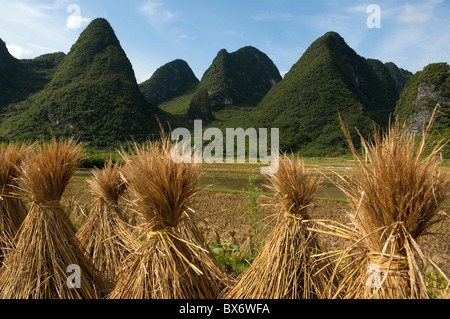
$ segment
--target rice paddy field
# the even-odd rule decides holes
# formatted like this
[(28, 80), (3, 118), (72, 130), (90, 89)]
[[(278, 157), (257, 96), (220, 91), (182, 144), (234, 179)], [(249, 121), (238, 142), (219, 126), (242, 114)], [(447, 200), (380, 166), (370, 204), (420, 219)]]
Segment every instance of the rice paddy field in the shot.
[[(239, 248), (231, 253), (237, 256), (242, 256), (245, 264), (245, 257), (250, 256), (249, 249), (249, 243), (254, 240), (254, 222), (249, 203), (251, 196), (249, 192), (249, 176), (256, 176), (256, 185), (259, 189), (258, 222), (261, 226), (262, 234), (259, 240), (261, 245), (265, 234), (269, 233), (276, 223), (276, 217), (279, 209), (268, 186), (267, 176), (260, 174), (260, 164), (224, 164), (203, 164), (199, 186), (203, 189), (195, 198), (191, 207), (205, 237), (211, 246), (233, 244)], [(329, 219), (348, 224), (347, 212), (350, 208), (342, 191), (332, 183), (338, 180), (336, 173), (342, 176), (351, 176), (355, 165), (354, 161), (346, 158), (304, 158), (306, 166), (314, 174), (320, 177), (322, 182), (315, 199), (309, 210), (310, 219)], [(450, 220), (446, 219), (432, 227), (433, 234), (423, 236), (418, 240), (424, 250), (433, 257), (433, 261), (438, 265), (448, 274), (450, 273)], [(89, 170), (83, 170), (76, 173), (64, 196), (69, 202), (77, 202), (83, 207), (88, 207), (90, 200), (88, 192), (87, 183), (93, 173)], [(342, 248), (346, 241), (333, 236), (321, 235), (322, 243), (326, 249), (331, 250)], [(71, 216), (74, 223), (79, 226), (85, 221), (86, 217), (78, 212)], [(450, 201), (447, 201), (441, 208), (446, 214), (450, 214)], [(228, 269), (233, 276), (238, 275), (239, 271)]]

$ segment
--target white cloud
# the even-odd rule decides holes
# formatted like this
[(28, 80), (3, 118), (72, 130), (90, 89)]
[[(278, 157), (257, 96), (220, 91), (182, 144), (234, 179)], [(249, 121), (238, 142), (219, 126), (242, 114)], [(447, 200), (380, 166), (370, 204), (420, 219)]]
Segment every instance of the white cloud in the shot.
[(392, 22), (389, 26), (388, 31), (380, 42), (376, 49), (376, 57), (386, 62), (391, 61), (395, 63), (400, 67), (407, 69), (412, 72), (421, 71), (428, 63), (444, 62), (448, 62), (448, 53), (450, 50), (450, 33), (447, 32), (448, 26), (448, 8), (443, 5), (438, 6), (444, 2), (441, 0), (427, 0), (418, 5), (413, 5), (409, 4), (398, 7), (391, 8), (391, 11), (396, 13), (392, 17)]
[(429, 21), (432, 17), (432, 13), (430, 9), (426, 7), (422, 6), (415, 6), (407, 4), (406, 4), (403, 11), (399, 17), (398, 16), (398, 21), (404, 23), (425, 23)]
[(386, 61), (390, 59), (400, 66), (413, 72), (420, 71), (427, 65), (431, 63), (444, 62), (448, 62), (448, 53), (450, 50), (450, 35), (444, 32), (432, 33), (427, 30), (411, 30), (409, 28), (399, 31), (386, 39), (385, 43), (379, 50), (380, 58)]
[(244, 30), (241, 29), (239, 30), (228, 29), (223, 31), (223, 34), (227, 36), (234, 37), (245, 38), (244, 34)]
[(146, 73), (142, 75), (140, 75), (137, 79), (137, 81), (139, 84), (144, 82), (151, 78), (152, 74), (153, 76), (153, 71), (152, 73)]
[(197, 38), (197, 36), (190, 36), (185, 34), (181, 34), (183, 35), (180, 35), (180, 38), (184, 40), (196, 40)]
[(46, 10), (51, 10), (64, 9), (68, 4), (73, 3), (73, 0), (57, 0), (50, 4), (36, 4), (35, 8)]
[(166, 23), (176, 17), (176, 13), (165, 8), (165, 4), (159, 0), (147, 0), (138, 10), (145, 16), (153, 23)]
[(342, 8), (344, 9), (342, 10), (350, 13), (365, 14), (363, 15), (367, 14), (367, 10), (368, 6), (366, 5), (354, 5), (356, 6), (351, 6), (346, 8)]
[(67, 33), (66, 25), (66, 21), (68, 14), (66, 11), (67, 0), (47, 1), (46, 3), (28, 0), (18, 0), (12, 1), (0, 0), (0, 37), (9, 46), (16, 56), (28, 58), (36, 57), (42, 54), (60, 51), (67, 52), (78, 37), (78, 32)]
[(7, 44), (7, 48), (10, 54), (16, 58), (18, 59), (31, 58), (33, 53), (32, 50), (25, 49), (22, 47), (18, 45), (11, 44)]
[(287, 70), (281, 70), (279, 71), (282, 78), (286, 77), (284, 76), (290, 71)]

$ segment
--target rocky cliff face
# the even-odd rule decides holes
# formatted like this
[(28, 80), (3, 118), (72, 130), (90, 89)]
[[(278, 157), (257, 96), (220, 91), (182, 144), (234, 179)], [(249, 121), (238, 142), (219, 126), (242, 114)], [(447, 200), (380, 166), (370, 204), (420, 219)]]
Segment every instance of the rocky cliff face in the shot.
[[(421, 134), (423, 126), (429, 121), (435, 107), (438, 103), (441, 107), (450, 104), (450, 99), (441, 95), (441, 93), (439, 89), (436, 85), (427, 83), (420, 83), (417, 88), (417, 95), (416, 99), (412, 102), (416, 110), (409, 118), (409, 122), (411, 126), (412, 131), (416, 134)], [(442, 117), (438, 115), (437, 123), (439, 123)]]
[(437, 63), (428, 65), (423, 71), (418, 72), (407, 82), (398, 102), (396, 109), (396, 116), (399, 121), (406, 121), (411, 127), (413, 133), (417, 134), (421, 134), (423, 128), (429, 121), (436, 105), (440, 105), (436, 119), (435, 126), (442, 129), (448, 128), (450, 116), (450, 66), (446, 63)]

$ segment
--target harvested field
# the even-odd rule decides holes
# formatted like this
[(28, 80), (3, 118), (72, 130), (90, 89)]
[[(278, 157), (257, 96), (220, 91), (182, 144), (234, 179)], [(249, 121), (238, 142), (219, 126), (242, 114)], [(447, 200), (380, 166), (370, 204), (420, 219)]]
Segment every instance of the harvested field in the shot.
[[(209, 243), (225, 243), (234, 242), (240, 246), (245, 242), (252, 230), (251, 218), (247, 205), (246, 194), (204, 190), (200, 192), (194, 201), (192, 209), (194, 210), (193, 216), (198, 220), (200, 227)], [(424, 235), (419, 239), (419, 243), (425, 252), (448, 274), (450, 273), (450, 219), (448, 218), (433, 226), (432, 230), (435, 234)], [(327, 200), (317, 198), (309, 210), (309, 214), (312, 219), (329, 219), (343, 223), (347, 223), (346, 210), (350, 207), (346, 202), (331, 199)], [(64, 198), (69, 202), (75, 201), (82, 207), (87, 207), (91, 201), (87, 191), (86, 177), (82, 178), (78, 177), (74, 179), (67, 189)], [(278, 211), (271, 196), (259, 196), (260, 203), (260, 216), (266, 232), (270, 232), (274, 224)], [(335, 237), (321, 235), (322, 243), (329, 250), (341, 248), (344, 244), (343, 240)], [(72, 214), (71, 218), (78, 224), (83, 223), (85, 217), (78, 214)], [(450, 215), (450, 210), (446, 207), (445, 213)]]
[[(238, 244), (242, 244), (247, 239), (250, 228), (251, 218), (246, 208), (246, 195), (203, 191), (199, 195), (196, 200), (193, 208), (196, 212), (197, 216), (202, 222), (202, 228), (208, 238), (214, 239), (214, 228), (218, 230), (222, 242), (228, 242), (232, 239), (229, 234), (230, 229), (236, 231), (236, 235), (234, 237)], [(433, 231), (436, 235), (427, 235), (420, 238), (419, 243), (423, 248), (426, 253), (433, 257), (433, 261), (439, 265), (446, 273), (450, 273), (450, 220), (448, 219), (433, 226)], [(329, 219), (343, 223), (349, 223), (346, 215), (346, 211), (349, 207), (348, 203), (329, 200), (319, 200), (315, 201), (313, 205), (308, 212), (312, 219)], [(261, 196), (260, 201), (262, 202), (261, 215), (267, 231), (270, 231), (274, 225), (273, 220), (277, 210), (273, 205), (272, 197)], [(343, 244), (343, 240), (335, 237), (321, 235), (323, 242), (328, 250), (332, 250), (342, 248)], [(447, 209), (446, 214), (450, 213)]]

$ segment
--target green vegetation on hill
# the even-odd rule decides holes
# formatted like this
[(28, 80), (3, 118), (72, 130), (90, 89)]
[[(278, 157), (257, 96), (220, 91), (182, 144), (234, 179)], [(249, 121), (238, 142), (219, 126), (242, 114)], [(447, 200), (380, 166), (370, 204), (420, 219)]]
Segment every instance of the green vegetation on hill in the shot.
[(171, 100), (163, 103), (158, 106), (158, 107), (167, 112), (173, 115), (182, 115), (182, 116), (186, 115), (189, 109), (190, 103), (196, 92), (195, 90), (192, 90), (183, 95), (179, 97), (174, 98)]
[(1, 90), (0, 95), (0, 111), (9, 104), (19, 102), (24, 100), (29, 96), (43, 89), (50, 81), (56, 69), (63, 59), (65, 54), (60, 52), (58, 53), (43, 55), (34, 59), (19, 60), (10, 55), (4, 42), (0, 38), (0, 86)]
[(198, 89), (191, 101), (189, 109), (187, 113), (188, 119), (193, 120), (199, 120), (210, 121), (214, 118), (211, 112), (210, 98), (206, 89)]
[[(341, 156), (349, 151), (338, 118), (339, 113), (350, 128), (356, 144), (359, 140), (356, 128), (365, 137), (372, 131), (372, 125), (386, 126), (394, 108), (398, 119), (406, 119), (440, 103), (442, 112), (447, 115), (438, 117), (435, 136), (448, 138), (450, 134), (448, 116), (450, 96), (448, 63), (432, 64), (414, 76), (390, 62), (384, 64), (376, 59), (364, 59), (348, 46), (339, 34), (331, 31), (315, 41), (282, 80), (278, 70), (269, 57), (255, 48), (248, 46), (232, 53), (221, 50), (199, 82), (186, 62), (182, 60), (175, 60), (159, 68), (148, 81), (138, 85), (132, 67), (113, 30), (105, 19), (94, 19), (82, 33), (67, 55), (55, 53), (28, 60), (18, 60), (10, 55), (4, 42), (0, 40), (0, 140), (32, 140), (38, 138), (48, 138), (52, 135), (74, 136), (96, 148), (111, 149), (131, 139), (139, 141), (152, 136), (159, 137), (159, 127), (157, 120), (173, 129), (180, 127), (192, 128), (194, 119), (206, 120), (202, 128), (217, 127), (225, 133), (225, 128), (280, 128), (280, 148), (285, 151), (297, 151), (303, 156)], [(84, 165), (90, 167), (103, 162), (106, 152), (99, 157), (96, 152)]]
[(188, 62), (178, 59), (164, 65), (156, 70), (150, 79), (140, 84), (139, 87), (144, 96), (153, 104), (158, 105), (183, 95), (197, 87), (199, 81), (187, 63)]
[[(238, 103), (230, 97), (228, 106), (225, 96), (231, 96), (230, 85), (236, 83), (231, 81), (230, 70), (230, 54), (225, 50), (221, 50), (199, 84), (199, 88), (207, 88), (212, 101), (211, 108), (214, 119), (203, 128), (216, 127), (225, 132), (226, 128), (249, 127), (264, 128), (280, 128), (280, 145), (282, 149), (298, 151), (304, 156), (339, 156), (348, 152), (348, 148), (338, 120), (339, 113), (350, 128), (357, 145), (359, 141), (356, 128), (365, 136), (370, 134), (374, 123), (382, 127), (387, 125), (398, 98), (399, 79), (394, 79), (392, 73), (406, 77), (408, 72), (398, 68), (393, 64), (386, 64), (374, 59), (366, 59), (360, 56), (336, 33), (330, 32), (315, 41), (285, 77), (271, 88), (256, 108), (250, 103)], [(162, 105), (165, 110), (179, 114), (187, 113), (193, 95), (191, 93)]]
[(248, 46), (229, 54), (224, 48), (219, 52), (212, 64), (204, 74), (198, 87), (207, 89), (213, 105), (251, 105), (256, 106), (271, 88), (282, 79), (278, 70), (272, 61), (267, 55), (255, 48)]
[(282, 81), (272, 88), (259, 105), (251, 124), (261, 127), (271, 127), (280, 128), (280, 147), (284, 150), (300, 150), (301, 154), (309, 156), (338, 155), (346, 152), (346, 143), (338, 119), (339, 112), (356, 137), (355, 126), (364, 136), (370, 132), (373, 119), (384, 124), (390, 113), (384, 113), (386, 109), (393, 109), (395, 105), (396, 95), (395, 87), (391, 87), (394, 83), (387, 70), (383, 69), (381, 62), (373, 60), (369, 62), (355, 53), (337, 33), (329, 32), (314, 42), (286, 75)]
[(410, 72), (401, 68), (398, 68), (395, 64), (391, 62), (387, 62), (386, 64), (385, 62), (385, 66), (388, 70), (396, 84), (398, 95), (402, 92), (405, 85), (411, 77), (413, 74)]
[(18, 104), (10, 106), (7, 113), (1, 119), (0, 133), (3, 138), (28, 139), (33, 138), (46, 138), (52, 135), (75, 136), (95, 146), (113, 145), (133, 138), (137, 140), (143, 139), (152, 134), (158, 134), (159, 130), (156, 117), (163, 123), (167, 120), (167, 115), (156, 107), (148, 103), (138, 87), (132, 66), (121, 46), (112, 28), (105, 19), (96, 19), (84, 30), (58, 68), (49, 84), (41, 91)]

